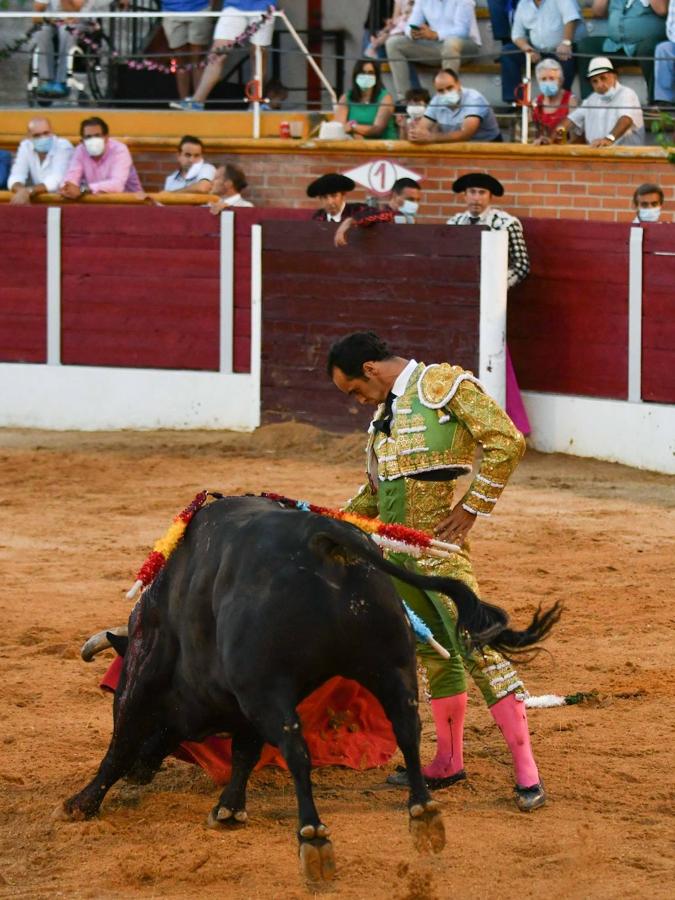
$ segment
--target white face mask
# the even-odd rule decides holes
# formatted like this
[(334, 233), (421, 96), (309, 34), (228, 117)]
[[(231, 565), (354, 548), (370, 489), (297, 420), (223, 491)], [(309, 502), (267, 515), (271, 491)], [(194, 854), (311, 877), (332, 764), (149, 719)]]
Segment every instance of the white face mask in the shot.
[(455, 106), (459, 104), (461, 95), (459, 90), (451, 90), (445, 93), (437, 95), (439, 102), (444, 105), (451, 106)]
[(656, 222), (659, 220), (661, 212), (661, 206), (657, 207), (647, 207), (638, 209), (638, 218), (644, 222)]
[(197, 176), (202, 166), (203, 160), (199, 160), (191, 165), (187, 172), (185, 173), (184, 178), (187, 180), (191, 180)]
[(408, 117), (412, 119), (416, 119), (420, 118), (424, 116), (426, 111), (426, 106), (419, 104), (411, 104), (406, 107), (406, 113)]
[(88, 154), (92, 157), (99, 157), (105, 152), (105, 141), (104, 137), (98, 136), (92, 136), (83, 140), (83, 142)]
[(615, 84), (607, 89), (607, 91), (603, 94), (598, 95), (603, 101), (608, 102), (612, 100), (616, 95), (618, 91), (618, 85)]
[(399, 211), (404, 215), (413, 217), (417, 214), (419, 207), (419, 203), (408, 199), (405, 199), (399, 208)]
[(376, 77), (374, 74), (366, 73), (359, 73), (355, 79), (357, 86), (362, 90), (366, 90), (375, 86), (376, 81)]

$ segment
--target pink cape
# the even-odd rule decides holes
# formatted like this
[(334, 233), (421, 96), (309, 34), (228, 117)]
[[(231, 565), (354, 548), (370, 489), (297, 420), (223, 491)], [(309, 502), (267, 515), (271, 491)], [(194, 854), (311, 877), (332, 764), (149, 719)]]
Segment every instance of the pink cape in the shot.
[[(378, 700), (357, 682), (335, 676), (302, 701), (298, 708), (313, 766), (339, 765), (355, 769), (367, 769), (387, 764), (396, 749), (396, 741), (390, 724)], [(183, 742), (174, 755), (179, 759), (199, 765), (219, 784), (227, 782), (231, 775), (231, 738), (213, 736), (201, 742)], [(117, 657), (106, 672), (101, 684), (101, 688), (115, 692), (122, 666), (122, 657)], [(279, 751), (266, 743), (256, 769), (269, 765), (288, 768)]]
[(518, 429), (526, 436), (530, 434), (531, 428), (528, 415), (524, 405), (509, 351), (507, 345), (506, 350), (506, 411), (509, 416)]

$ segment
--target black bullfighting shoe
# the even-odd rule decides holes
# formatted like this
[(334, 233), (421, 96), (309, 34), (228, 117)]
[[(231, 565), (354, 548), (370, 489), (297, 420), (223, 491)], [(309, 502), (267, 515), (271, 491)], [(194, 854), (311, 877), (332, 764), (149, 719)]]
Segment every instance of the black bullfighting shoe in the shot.
[(542, 782), (529, 787), (521, 787), (516, 785), (514, 789), (516, 794), (516, 804), (519, 810), (525, 812), (530, 812), (541, 807), (545, 804), (547, 799), (545, 790)]
[[(444, 778), (425, 777), (426, 786), (431, 790), (437, 790), (445, 788), (464, 780), (468, 777), (463, 769), (458, 772)], [(403, 788), (409, 788), (409, 783), (407, 771), (403, 766), (398, 766), (395, 772), (386, 777), (386, 783)]]

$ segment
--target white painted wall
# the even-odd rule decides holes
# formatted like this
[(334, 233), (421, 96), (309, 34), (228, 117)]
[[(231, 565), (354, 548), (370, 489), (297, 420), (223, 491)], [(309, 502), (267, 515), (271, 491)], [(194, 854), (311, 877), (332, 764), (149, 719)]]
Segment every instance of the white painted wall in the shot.
[(223, 429), (251, 431), (260, 425), (259, 381), (247, 374), (74, 366), (11, 364), (0, 364), (0, 426), (85, 431), (132, 429)]
[(545, 452), (557, 452), (601, 459), (668, 474), (675, 474), (675, 406), (666, 404), (642, 403), (523, 391), (523, 399), (531, 422), (532, 432), (528, 441), (533, 448)]

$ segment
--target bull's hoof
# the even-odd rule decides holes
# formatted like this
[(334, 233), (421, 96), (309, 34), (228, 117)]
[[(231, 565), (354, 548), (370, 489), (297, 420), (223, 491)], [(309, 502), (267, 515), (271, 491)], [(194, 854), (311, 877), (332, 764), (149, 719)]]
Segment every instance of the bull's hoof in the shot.
[(64, 801), (53, 811), (52, 818), (53, 821), (81, 821), (92, 818), (98, 813), (98, 807), (92, 808), (82, 803), (79, 803), (77, 796)]
[(230, 828), (245, 825), (248, 818), (247, 812), (243, 810), (234, 811), (226, 807), (217, 805), (210, 812), (206, 823), (207, 827), (215, 829), (225, 827)]
[(328, 838), (329, 830), (325, 825), (321, 824), (315, 827), (310, 825), (304, 826), (300, 829), (299, 836), (300, 843), (299, 852), (300, 865), (303, 876), (309, 882), (331, 881), (335, 875), (335, 860), (333, 846)]
[(415, 847), (418, 852), (426, 854), (441, 852), (445, 845), (445, 830), (439, 804), (432, 800), (422, 804), (414, 804), (410, 809), (410, 815), (409, 826)]

